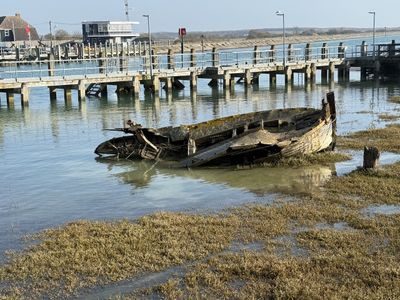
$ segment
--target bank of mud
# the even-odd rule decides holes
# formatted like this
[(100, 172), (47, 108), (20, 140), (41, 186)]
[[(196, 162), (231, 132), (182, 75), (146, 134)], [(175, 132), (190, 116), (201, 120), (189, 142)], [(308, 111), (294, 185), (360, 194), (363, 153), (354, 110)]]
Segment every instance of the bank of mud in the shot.
[[(395, 208), (400, 207), (400, 162), (372, 171), (357, 170), (345, 176), (332, 178), (321, 188), (300, 196), (278, 195), (273, 205), (251, 205), (230, 209), (220, 213), (203, 215), (183, 213), (160, 213), (143, 217), (136, 221), (125, 220), (112, 222), (80, 221), (40, 233), (33, 238), (36, 242), (22, 252), (10, 254), (7, 264), (0, 267), (0, 299), (64, 298), (79, 295), (87, 297), (94, 293), (100, 296), (112, 288), (112, 299), (130, 299), (160, 297), (169, 299), (202, 298), (242, 299), (255, 298), (345, 298), (350, 296), (355, 299), (400, 298), (400, 216)], [(394, 138), (398, 133), (398, 127), (393, 125), (386, 128), (357, 133), (338, 140), (341, 148), (362, 149), (367, 142), (384, 150), (398, 152), (400, 148), (400, 141)], [(136, 278), (141, 278), (176, 267), (180, 271), (168, 273), (160, 280), (149, 285), (138, 286), (134, 284)], [(118, 290), (118, 283), (126, 281), (123, 292)], [(380, 211), (375, 208), (385, 206), (393, 209)], [(132, 281), (132, 290), (128, 289)]]

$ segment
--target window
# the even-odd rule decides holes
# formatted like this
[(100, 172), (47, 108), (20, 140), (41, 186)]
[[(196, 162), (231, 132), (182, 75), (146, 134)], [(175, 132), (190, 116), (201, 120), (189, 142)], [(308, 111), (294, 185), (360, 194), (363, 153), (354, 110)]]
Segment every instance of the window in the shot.
[(5, 30), (4, 32), (4, 36), (7, 37), (11, 36), (10, 35), (10, 30)]
[(98, 28), (99, 33), (106, 33), (108, 29), (107, 24), (99, 24), (99, 30)]

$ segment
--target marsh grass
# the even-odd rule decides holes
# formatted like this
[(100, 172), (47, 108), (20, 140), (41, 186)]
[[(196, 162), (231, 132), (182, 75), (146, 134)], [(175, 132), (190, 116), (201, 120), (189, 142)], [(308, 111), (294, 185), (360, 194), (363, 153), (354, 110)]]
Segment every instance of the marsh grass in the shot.
[(376, 146), (382, 151), (388, 151), (398, 153), (400, 153), (400, 124), (392, 124), (385, 128), (375, 129), (371, 129), (363, 131), (357, 132), (353, 134), (341, 137), (338, 138), (338, 147), (345, 149), (351, 149), (362, 150), (366, 146)]
[(317, 165), (329, 165), (333, 163), (349, 160), (352, 159), (350, 155), (343, 153), (331, 151), (326, 151), (318, 153), (306, 155), (301, 155), (293, 157), (283, 158), (272, 162), (264, 163), (263, 162), (263, 166), (272, 167), (299, 167)]
[(400, 119), (400, 116), (398, 115), (382, 114), (380, 114), (379, 117), (380, 120), (387, 121), (392, 121)]
[(394, 96), (390, 97), (388, 101), (394, 103), (400, 103), (400, 96)]
[[(115, 299), (159, 298), (168, 299), (341, 299), (400, 299), (400, 215), (375, 215), (367, 218), (361, 210), (375, 204), (387, 204), (400, 205), (400, 162), (373, 172), (355, 171), (346, 176), (333, 178), (322, 188), (306, 196), (295, 198), (280, 197), (273, 205), (250, 205), (230, 209), (221, 214), (207, 215), (172, 213), (160, 213), (144, 217), (137, 221), (99, 222), (84, 221), (71, 223), (59, 228), (40, 233), (32, 237), (39, 242), (24, 251), (10, 254), (8, 262), (0, 268), (0, 299), (25, 299), (64, 298), (78, 292), (83, 288), (88, 288), (132, 278), (144, 273), (164, 270), (172, 266), (190, 264), (185, 273), (169, 278), (163, 283), (147, 289), (133, 291), (128, 295), (116, 295)], [(364, 139), (373, 139), (393, 148), (398, 141), (392, 140), (399, 128), (391, 126), (386, 129), (359, 133), (352, 136), (354, 145), (363, 145)], [(249, 245), (253, 243), (264, 245), (256, 250), (232, 250), (232, 244)], [(330, 226), (323, 228), (320, 224), (331, 225), (344, 222), (347, 226), (340, 230)]]

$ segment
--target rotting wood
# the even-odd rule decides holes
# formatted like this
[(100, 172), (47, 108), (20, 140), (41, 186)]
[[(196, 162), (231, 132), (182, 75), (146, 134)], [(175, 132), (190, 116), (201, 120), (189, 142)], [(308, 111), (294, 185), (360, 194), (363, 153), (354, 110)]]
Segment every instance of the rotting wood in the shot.
[(178, 167), (194, 167), (209, 164), (234, 164), (253, 163), (272, 158), (309, 154), (333, 148), (335, 133), (336, 110), (330, 106), (335, 104), (333, 92), (327, 101), (323, 101), (323, 109), (300, 108), (282, 109), (242, 114), (216, 119), (192, 125), (182, 125), (177, 127), (145, 128), (131, 121), (128, 122), (128, 127), (113, 130), (132, 135), (113, 139), (100, 144), (94, 152), (99, 155), (115, 155), (121, 158), (161, 160), (175, 161)]
[(378, 148), (365, 146), (364, 149), (363, 168), (366, 169), (375, 169), (378, 165), (380, 156), (380, 152)]

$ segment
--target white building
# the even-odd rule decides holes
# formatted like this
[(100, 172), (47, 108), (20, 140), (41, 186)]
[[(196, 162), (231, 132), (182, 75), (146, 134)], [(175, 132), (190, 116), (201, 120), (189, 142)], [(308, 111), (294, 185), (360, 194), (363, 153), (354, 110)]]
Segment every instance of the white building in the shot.
[(139, 24), (138, 22), (122, 21), (90, 21), (82, 23), (82, 29), (83, 39), (84, 43), (96, 44), (108, 42), (113, 43), (118, 43), (129, 42), (139, 36), (139, 34), (134, 32), (135, 25)]

